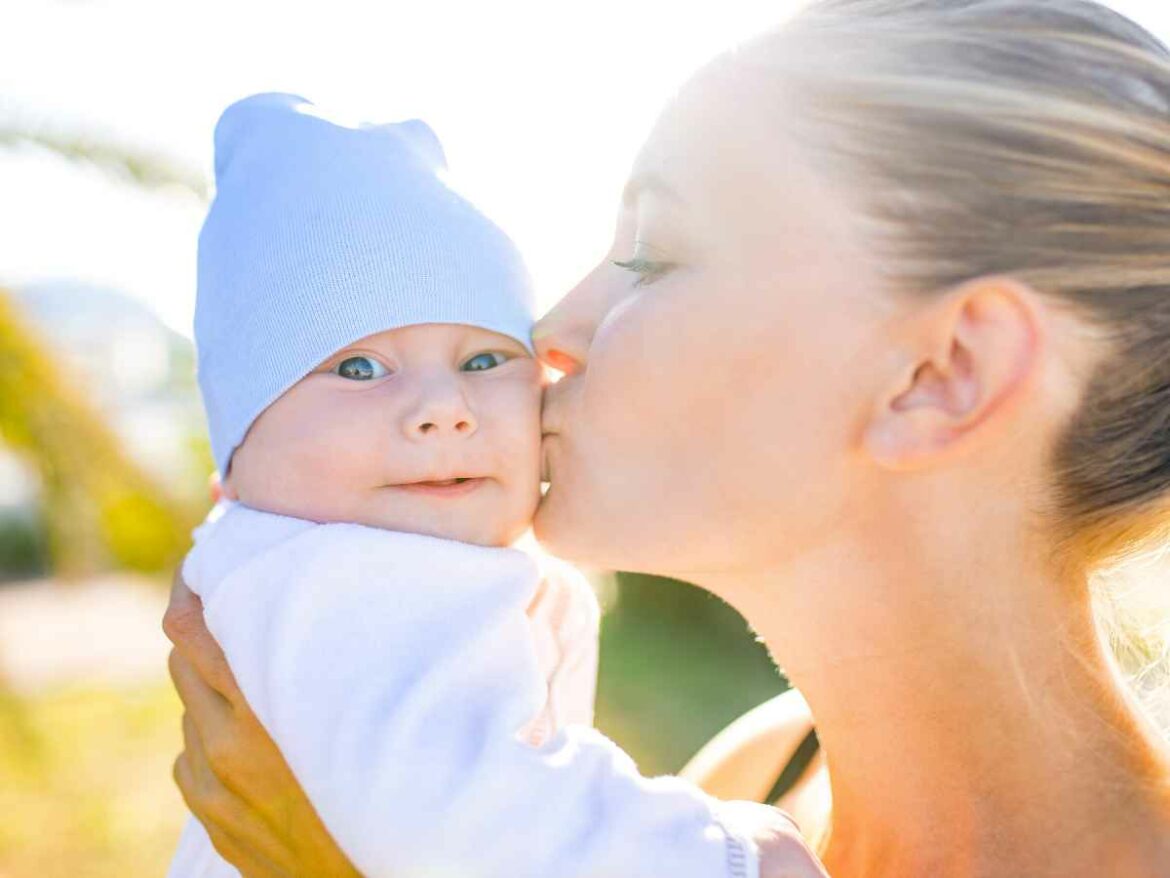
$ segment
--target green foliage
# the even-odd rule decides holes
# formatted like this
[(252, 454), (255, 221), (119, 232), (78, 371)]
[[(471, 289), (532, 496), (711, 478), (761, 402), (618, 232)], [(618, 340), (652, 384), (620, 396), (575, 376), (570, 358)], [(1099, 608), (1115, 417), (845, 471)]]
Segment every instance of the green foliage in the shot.
[(33, 330), (22, 321), (6, 295), (0, 289), (0, 440), (31, 464), (41, 478), (41, 509), (50, 557), (58, 574), (75, 576), (113, 565), (147, 572), (175, 567), (188, 545), (188, 533), (198, 519), (199, 509), (165, 494), (122, 450), (118, 439), (76, 389), (83, 384), (62, 377), (57, 365), (50, 362)]
[(634, 756), (644, 774), (675, 773), (713, 735), (746, 711), (789, 687), (738, 612), (706, 591), (673, 580), (639, 575), (619, 574), (619, 601), (603, 619), (596, 724)]
[(123, 488), (111, 490), (104, 495), (100, 513), (100, 525), (115, 564), (121, 568), (144, 572), (164, 570), (174, 566), (175, 562), (188, 548), (186, 530), (181, 528), (162, 498), (140, 490)]
[(49, 567), (49, 554), (44, 532), (39, 522), (30, 516), (22, 514), (2, 514), (0, 518), (0, 580), (8, 579), (31, 578), (45, 574)]

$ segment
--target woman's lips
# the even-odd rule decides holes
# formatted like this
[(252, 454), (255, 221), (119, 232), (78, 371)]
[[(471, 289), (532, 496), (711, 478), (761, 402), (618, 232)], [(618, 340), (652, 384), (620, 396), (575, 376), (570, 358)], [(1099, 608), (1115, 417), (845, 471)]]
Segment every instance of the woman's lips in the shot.
[(412, 493), (438, 497), (452, 497), (465, 495), (479, 488), (488, 479), (479, 477), (469, 477), (398, 484), (395, 487)]
[(558, 434), (553, 433), (543, 433), (540, 448), (540, 480), (542, 484), (547, 484), (551, 483), (551, 473), (549, 463), (549, 440)]

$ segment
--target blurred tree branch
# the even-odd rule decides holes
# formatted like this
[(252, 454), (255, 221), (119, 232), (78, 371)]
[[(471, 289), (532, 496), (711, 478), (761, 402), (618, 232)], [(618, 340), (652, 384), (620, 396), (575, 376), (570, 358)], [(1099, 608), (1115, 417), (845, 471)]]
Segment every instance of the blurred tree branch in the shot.
[(50, 349), (20, 317), (10, 297), (0, 287), (0, 442), (31, 463), (41, 477), (42, 512), (56, 571), (66, 577), (90, 573), (110, 565), (144, 571), (172, 570), (189, 546), (189, 529), (198, 521), (202, 510), (189, 509), (161, 489), (122, 449), (121, 442), (85, 397), (83, 382), (67, 375), (49, 354)]
[[(156, 485), (122, 450), (120, 441), (49, 355), (49, 348), (20, 317), (10, 297), (0, 287), (0, 442), (30, 462), (39, 473), (42, 485), (42, 513), (56, 570), (67, 576), (91, 572), (109, 564), (143, 570), (170, 569), (181, 558), (189, 541), (187, 533), (200, 516)], [(95, 166), (121, 181), (150, 189), (181, 191), (207, 201), (211, 189), (206, 175), (164, 156), (93, 135), (22, 118), (10, 112), (0, 112), (0, 148), (45, 150), (68, 160)]]
[(59, 130), (10, 118), (0, 118), (0, 147), (34, 146), (44, 149), (69, 160), (93, 165), (121, 179), (130, 181), (147, 188), (180, 188), (206, 201), (210, 196), (210, 184), (206, 176), (197, 170), (185, 167), (164, 155), (136, 150), (123, 144), (104, 140), (86, 133)]

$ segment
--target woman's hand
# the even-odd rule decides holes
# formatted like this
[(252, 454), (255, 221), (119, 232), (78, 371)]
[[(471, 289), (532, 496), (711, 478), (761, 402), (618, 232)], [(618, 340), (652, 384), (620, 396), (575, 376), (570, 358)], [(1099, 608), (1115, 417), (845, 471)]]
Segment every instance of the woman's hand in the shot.
[(176, 573), (169, 605), (163, 619), (163, 630), (174, 645), (169, 658), (169, 671), (186, 710), (183, 716), (184, 749), (174, 763), (174, 778), (188, 807), (206, 829), (216, 850), (246, 878), (342, 878), (360, 875), (337, 846), (300, 787), (282, 755), (244, 700), (222, 652), (205, 625), (201, 602)]

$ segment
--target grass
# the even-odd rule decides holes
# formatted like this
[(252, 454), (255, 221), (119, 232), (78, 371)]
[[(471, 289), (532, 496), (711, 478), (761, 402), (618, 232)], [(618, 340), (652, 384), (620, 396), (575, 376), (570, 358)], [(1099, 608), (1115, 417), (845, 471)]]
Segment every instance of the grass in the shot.
[(647, 577), (622, 576), (620, 603), (603, 618), (596, 724), (634, 756), (643, 774), (651, 775), (677, 772), (706, 741), (743, 712), (787, 689), (787, 684), (739, 615), (712, 595), (681, 583)]
[(170, 781), (170, 766), (181, 745), (179, 702), (164, 674), (160, 681), (124, 690), (78, 686), (27, 696), (0, 695), (0, 823), (0, 878), (126, 878), (130, 876), (163, 876), (184, 816), (182, 800)]

